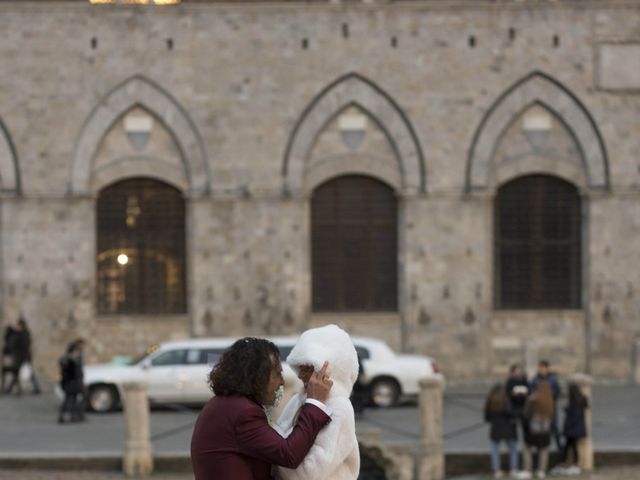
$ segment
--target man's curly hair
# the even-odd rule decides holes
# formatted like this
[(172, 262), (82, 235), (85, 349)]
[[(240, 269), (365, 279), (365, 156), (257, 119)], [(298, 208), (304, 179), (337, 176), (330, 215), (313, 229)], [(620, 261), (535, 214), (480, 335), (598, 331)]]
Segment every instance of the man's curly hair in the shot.
[(272, 358), (279, 359), (280, 355), (277, 346), (268, 340), (246, 337), (237, 341), (223, 353), (219, 362), (215, 364), (209, 375), (209, 386), (217, 396), (242, 395), (261, 403), (265, 394), (273, 364)]

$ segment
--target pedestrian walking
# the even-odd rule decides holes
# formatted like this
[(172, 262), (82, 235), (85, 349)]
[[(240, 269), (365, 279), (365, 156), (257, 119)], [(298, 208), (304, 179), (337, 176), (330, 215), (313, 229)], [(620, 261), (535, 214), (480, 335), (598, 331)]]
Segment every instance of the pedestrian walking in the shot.
[(556, 407), (561, 394), (560, 386), (556, 374), (551, 371), (550, 361), (546, 360), (541, 360), (538, 365), (537, 373), (532, 380), (531, 385), (531, 391), (535, 391), (537, 387), (541, 382), (545, 382), (550, 385), (554, 402), (554, 409), (551, 427), (551, 433), (556, 445), (558, 451), (562, 451), (563, 446), (561, 441), (560, 434), (558, 427), (557, 416), (557, 411)]
[(500, 447), (502, 442), (506, 443), (509, 453), (509, 460), (510, 476), (516, 476), (518, 469), (517, 430), (517, 419), (511, 406), (505, 386), (501, 384), (496, 384), (490, 391), (485, 402), (484, 415), (485, 421), (490, 424), (491, 456), (491, 464), (494, 474), (494, 478), (501, 478), (505, 475), (501, 468), (500, 453)]
[[(24, 318), (20, 317), (15, 325), (13, 334), (10, 335), (9, 346), (8, 350), (12, 358), (12, 365), (10, 371), (11, 375), (11, 379), (4, 392), (8, 394), (12, 393), (15, 387), (18, 395), (22, 395), (22, 388), (20, 378), (20, 371), (24, 368), (28, 368), (32, 370), (30, 365), (31, 355), (31, 338)], [(36, 380), (33, 391), (39, 393), (39, 387)]]
[(7, 376), (13, 377), (15, 359), (13, 352), (13, 338), (16, 332), (15, 326), (11, 323), (6, 326), (3, 338), (3, 340), (1, 374), (0, 383), (0, 392), (4, 393)]
[(551, 384), (541, 380), (526, 402), (524, 412), (524, 439), (523, 462), (523, 471), (518, 474), (518, 478), (525, 479), (532, 478), (533, 472), (533, 448), (537, 449), (538, 457), (536, 477), (542, 479), (546, 477), (546, 472), (548, 465), (548, 456), (549, 446), (551, 442), (551, 424), (555, 410)]
[(65, 355), (59, 359), (61, 382), (61, 387), (65, 396), (60, 411), (58, 419), (59, 423), (82, 421), (85, 419), (84, 414), (84, 407), (83, 356), (84, 343), (84, 339), (77, 339), (68, 346)]
[[(587, 436), (585, 416), (586, 409), (589, 408), (588, 401), (581, 391), (579, 386), (575, 383), (571, 383), (568, 388), (569, 396), (568, 404), (565, 408), (565, 413), (563, 430), (563, 434), (565, 439), (561, 460), (562, 464), (553, 469), (551, 472), (562, 475), (578, 475), (582, 472), (579, 466), (579, 457), (577, 445), (579, 441)], [(569, 464), (569, 450), (571, 450), (573, 463)]]

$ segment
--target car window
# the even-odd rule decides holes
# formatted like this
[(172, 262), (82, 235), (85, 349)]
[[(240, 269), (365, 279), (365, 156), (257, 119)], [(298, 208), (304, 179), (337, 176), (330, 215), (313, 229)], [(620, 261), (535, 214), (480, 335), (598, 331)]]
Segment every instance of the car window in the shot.
[(291, 346), (278, 346), (278, 348), (280, 352), (280, 360), (285, 361), (288, 355), (289, 355), (293, 348), (292, 344)]
[(209, 349), (204, 349), (200, 351), (200, 364), (213, 365), (217, 363), (225, 349), (221, 348), (211, 348)]
[(202, 353), (200, 349), (191, 349), (187, 351), (186, 356), (186, 364), (191, 365), (203, 363), (204, 362), (201, 362)]
[(369, 350), (364, 347), (360, 346), (355, 346), (356, 351), (359, 359), (363, 360), (368, 359), (370, 358), (370, 354)]
[(185, 358), (188, 350), (183, 349), (181, 350), (171, 350), (161, 353), (150, 361), (152, 366), (161, 366), (180, 365), (185, 363)]

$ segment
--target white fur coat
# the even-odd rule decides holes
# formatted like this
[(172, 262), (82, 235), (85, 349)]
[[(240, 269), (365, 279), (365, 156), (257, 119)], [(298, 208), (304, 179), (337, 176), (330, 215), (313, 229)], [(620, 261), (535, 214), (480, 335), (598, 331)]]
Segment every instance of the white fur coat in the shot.
[[(325, 360), (329, 362), (328, 373), (333, 381), (333, 386), (325, 404), (332, 410), (331, 421), (318, 435), (313, 446), (301, 465), (294, 470), (278, 466), (276, 478), (283, 480), (354, 480), (358, 477), (360, 465), (360, 456), (355, 430), (354, 412), (349, 399), (352, 388), (358, 374), (358, 361), (355, 349), (347, 333), (335, 325), (328, 325), (323, 327), (309, 330), (303, 333), (286, 360), (296, 372), (301, 365), (312, 365), (317, 372), (321, 369)], [(277, 422), (276, 429), (285, 437), (289, 435), (295, 424), (299, 410), (306, 400), (306, 395), (302, 392), (293, 396), (286, 406)]]

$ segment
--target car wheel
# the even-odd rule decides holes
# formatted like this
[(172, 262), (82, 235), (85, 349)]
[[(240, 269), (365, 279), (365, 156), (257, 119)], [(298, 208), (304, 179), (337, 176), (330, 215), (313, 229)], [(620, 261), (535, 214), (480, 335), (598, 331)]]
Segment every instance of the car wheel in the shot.
[(111, 385), (98, 385), (90, 388), (88, 398), (89, 405), (92, 410), (99, 413), (111, 411), (115, 408), (118, 398), (117, 390)]
[(378, 407), (388, 407), (394, 405), (398, 400), (400, 392), (400, 388), (397, 382), (392, 379), (380, 379), (374, 381), (371, 388), (371, 399), (373, 404)]

